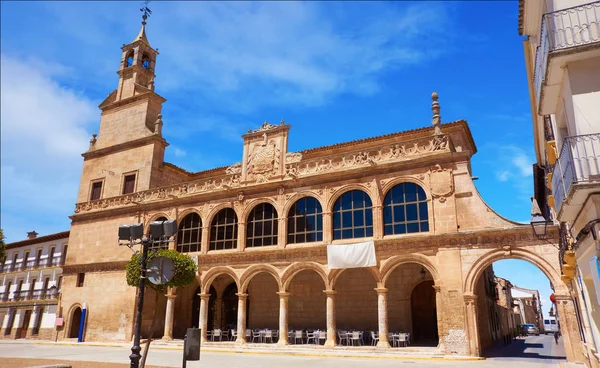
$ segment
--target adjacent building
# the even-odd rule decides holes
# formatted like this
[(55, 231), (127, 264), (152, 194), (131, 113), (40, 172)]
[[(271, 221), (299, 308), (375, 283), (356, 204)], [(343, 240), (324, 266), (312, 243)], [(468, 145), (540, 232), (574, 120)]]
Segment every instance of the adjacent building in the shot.
[(513, 286), (512, 291), (512, 296), (514, 303), (515, 311), (518, 317), (518, 324), (522, 325), (527, 324), (533, 324), (537, 326), (541, 332), (543, 329), (543, 314), (539, 291), (537, 290), (526, 289)]
[(537, 163), (534, 168), (535, 196), (546, 219), (560, 224), (561, 236), (561, 248), (560, 259), (564, 281), (571, 285), (577, 304), (576, 313), (587, 358), (592, 366), (600, 367), (600, 269), (598, 264), (600, 219), (600, 1), (562, 0), (519, 0), (519, 33), (527, 38), (523, 41), (533, 119), (534, 141)]
[(0, 318), (1, 323), (0, 337), (14, 339), (26, 338), (43, 339), (56, 339), (56, 318), (59, 313), (59, 301), (62, 283), (62, 267), (65, 261), (68, 247), (69, 231), (37, 237), (37, 233), (33, 231), (28, 233), (27, 239), (6, 245), (6, 261), (0, 265)]

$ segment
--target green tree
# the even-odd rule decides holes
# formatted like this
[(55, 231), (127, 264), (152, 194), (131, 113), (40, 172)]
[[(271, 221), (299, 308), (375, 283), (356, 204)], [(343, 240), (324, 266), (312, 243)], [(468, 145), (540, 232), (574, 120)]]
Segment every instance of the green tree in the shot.
[(4, 263), (6, 256), (6, 245), (4, 241), (5, 238), (3, 234), (3, 230), (1, 228), (0, 230), (0, 263)]
[[(174, 250), (162, 249), (148, 252), (147, 262), (156, 257), (165, 257), (170, 259), (174, 265), (174, 276), (168, 283), (161, 285), (157, 285), (153, 284), (147, 280), (146, 287), (155, 290), (155, 306), (157, 305), (160, 294), (165, 292), (170, 287), (182, 287), (192, 284), (196, 278), (197, 266), (190, 256), (180, 253)], [(127, 284), (130, 286), (138, 287), (141, 274), (141, 253), (137, 253), (132, 256), (126, 267), (126, 274)], [(152, 333), (155, 327), (157, 314), (155, 308), (153, 312), (152, 322), (147, 333), (148, 337), (140, 363), (140, 368), (144, 368), (146, 359), (152, 338)]]

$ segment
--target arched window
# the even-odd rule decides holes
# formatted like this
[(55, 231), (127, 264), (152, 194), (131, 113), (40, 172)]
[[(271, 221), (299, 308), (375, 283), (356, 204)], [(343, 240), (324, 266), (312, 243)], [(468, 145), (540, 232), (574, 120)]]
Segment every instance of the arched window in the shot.
[(202, 222), (200, 216), (196, 213), (191, 213), (184, 217), (184, 218), (179, 226), (178, 236), (177, 237), (177, 250), (182, 253), (195, 252), (199, 252), (201, 249), (202, 227)]
[(419, 186), (413, 183), (402, 183), (393, 187), (386, 195), (384, 201), (383, 213), (384, 221), (384, 235), (424, 232), (429, 231), (427, 198), (424, 190)]
[(249, 215), (247, 225), (247, 236), (246, 247), (253, 247), (273, 245), (277, 245), (278, 225), (277, 213), (274, 207), (269, 203), (261, 203), (252, 209), (251, 213)]
[(333, 240), (341, 239), (371, 237), (373, 235), (372, 201), (369, 196), (364, 192), (360, 190), (352, 190), (341, 195), (335, 203), (333, 213)]
[(142, 67), (145, 69), (149, 69), (150, 67), (150, 60), (149, 58), (145, 53), (142, 58)]
[(209, 250), (235, 249), (237, 246), (238, 220), (234, 210), (231, 208), (225, 208), (218, 212), (214, 218), (211, 225), (210, 243)]
[[(168, 249), (168, 245), (169, 243), (165, 241), (161, 241), (161, 242), (152, 243), (149, 247), (149, 250)], [(152, 221), (164, 221), (168, 220), (166, 217), (162, 216)]]
[(323, 240), (323, 230), (322, 207), (318, 200), (312, 197), (305, 197), (295, 202), (288, 212), (288, 234), (287, 242), (291, 244), (298, 243), (321, 241)]
[(132, 50), (127, 56), (125, 61), (126, 65), (126, 67), (129, 67), (133, 65), (134, 53)]

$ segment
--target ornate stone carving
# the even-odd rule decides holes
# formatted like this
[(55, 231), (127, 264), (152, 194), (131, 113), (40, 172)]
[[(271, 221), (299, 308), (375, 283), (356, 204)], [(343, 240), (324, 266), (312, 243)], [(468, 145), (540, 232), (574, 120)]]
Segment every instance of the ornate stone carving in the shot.
[(273, 129), (277, 128), (277, 126), (272, 124), (270, 124), (266, 121), (265, 121), (262, 126), (258, 129), (257, 130), (253, 130), (253, 133), (270, 130)]
[(302, 154), (298, 152), (288, 152), (286, 155), (285, 159), (285, 163), (288, 164), (300, 162), (302, 158)]
[(430, 185), (431, 191), (433, 198), (438, 198), (441, 202), (445, 202), (446, 198), (453, 193), (454, 189), (452, 174), (452, 171), (449, 169), (443, 169), (440, 165), (436, 165), (436, 166), (430, 169)]
[(231, 175), (236, 174), (240, 174), (242, 169), (242, 163), (240, 162), (233, 164), (226, 169), (226, 174)]
[(296, 177), (312, 175), (326, 172), (372, 166), (382, 163), (405, 160), (412, 156), (441, 151), (450, 151), (450, 141), (448, 135), (443, 135), (434, 136), (380, 147), (365, 151), (360, 151), (293, 163), (286, 163), (286, 176), (291, 178)]
[(263, 142), (254, 144), (251, 149), (251, 153), (248, 157), (247, 168), (247, 180), (254, 181), (261, 183), (266, 181), (276, 173), (279, 163), (280, 151), (274, 141), (268, 141), (266, 133), (263, 136)]

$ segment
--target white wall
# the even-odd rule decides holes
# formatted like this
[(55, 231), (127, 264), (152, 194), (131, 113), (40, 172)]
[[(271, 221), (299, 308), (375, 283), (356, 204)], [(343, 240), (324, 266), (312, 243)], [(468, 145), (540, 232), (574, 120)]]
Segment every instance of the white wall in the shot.
[(600, 133), (600, 57), (578, 61), (567, 64), (567, 76), (572, 100), (571, 105), (574, 129), (570, 131), (570, 135), (580, 135), (596, 133)]

